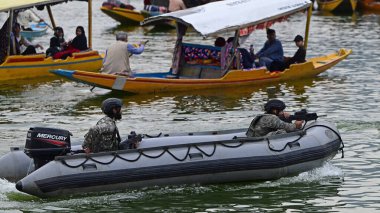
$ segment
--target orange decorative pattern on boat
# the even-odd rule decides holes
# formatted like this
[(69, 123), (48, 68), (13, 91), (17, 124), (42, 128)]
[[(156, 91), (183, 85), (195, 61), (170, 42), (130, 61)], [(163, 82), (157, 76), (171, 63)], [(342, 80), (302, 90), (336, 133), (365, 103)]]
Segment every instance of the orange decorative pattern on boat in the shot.
[(18, 57), (13, 57), (11, 56), (7, 58), (6, 63), (11, 63), (28, 62), (36, 62), (43, 61), (45, 60), (45, 56), (43, 55), (34, 55), (36, 56)]
[(88, 52), (83, 52), (77, 53), (73, 53), (73, 58), (81, 58), (93, 56), (97, 56), (99, 55), (98, 51), (92, 51)]

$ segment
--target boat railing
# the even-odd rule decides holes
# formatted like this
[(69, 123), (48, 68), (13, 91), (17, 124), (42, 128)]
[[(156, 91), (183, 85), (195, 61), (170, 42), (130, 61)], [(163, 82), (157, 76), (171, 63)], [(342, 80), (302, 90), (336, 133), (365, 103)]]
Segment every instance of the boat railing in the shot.
[(63, 156), (56, 156), (55, 159), (57, 161), (72, 159), (76, 159), (86, 157), (86, 158), (99, 157), (107, 155), (116, 156), (129, 153), (140, 153), (140, 157), (145, 151), (160, 150), (168, 151), (170, 149), (185, 147), (194, 147), (199, 149), (198, 146), (211, 145), (213, 146), (215, 151), (217, 145), (219, 145), (230, 148), (237, 148), (241, 146), (245, 143), (253, 143), (262, 142), (266, 143), (270, 139), (289, 137), (297, 136), (301, 137), (305, 135), (304, 131), (300, 130), (295, 132), (287, 133), (279, 135), (279, 137), (274, 136), (266, 137), (237, 137), (235, 136), (228, 140), (211, 141), (197, 142), (191, 142), (184, 144), (176, 144), (166, 145), (151, 147), (132, 149), (112, 151), (108, 152), (104, 152), (85, 154), (86, 153), (75, 154)]

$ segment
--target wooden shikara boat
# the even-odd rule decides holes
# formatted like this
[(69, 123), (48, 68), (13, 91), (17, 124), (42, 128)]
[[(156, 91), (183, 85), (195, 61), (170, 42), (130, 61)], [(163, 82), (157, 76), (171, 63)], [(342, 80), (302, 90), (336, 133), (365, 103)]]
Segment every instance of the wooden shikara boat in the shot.
[[(174, 75), (170, 72), (164, 73), (137, 73), (134, 78), (109, 74), (93, 73), (83, 71), (57, 70), (51, 71), (54, 73), (72, 80), (85, 83), (94, 86), (109, 89), (124, 91), (132, 93), (151, 93), (177, 91), (184, 91), (198, 89), (203, 89), (252, 85), (258, 85), (266, 83), (275, 82), (295, 80), (315, 76), (327, 70), (348, 56), (351, 52), (351, 50), (342, 49), (337, 52), (325, 56), (313, 58), (302, 64), (295, 64), (290, 66), (290, 68), (282, 72), (270, 72), (264, 68), (247, 71), (243, 70), (231, 70), (222, 77), (220, 71), (208, 70), (206, 66), (203, 71), (201, 68), (196, 75), (201, 77), (201, 78), (193, 78), (189, 75), (194, 75), (194, 72), (183, 73), (183, 77), (180, 74), (179, 78), (173, 78)], [(208, 75), (209, 77), (214, 74), (212, 72), (218, 72), (219, 77), (215, 78), (202, 78), (202, 77)]]
[(144, 20), (145, 18), (149, 16), (149, 14), (138, 10), (124, 9), (125, 8), (113, 7), (103, 6), (99, 9), (104, 13), (122, 24), (129, 25), (140, 25), (140, 22)]
[(0, 81), (5, 81), (17, 79), (28, 78), (42, 77), (47, 76), (52, 76), (49, 70), (60, 68), (61, 69), (85, 69), (89, 71), (98, 71), (102, 65), (102, 58), (98, 51), (90, 51), (88, 52), (73, 53), (72, 56), (64, 60), (60, 59), (52, 59), (52, 57), (46, 58), (45, 54), (30, 55), (26, 56), (18, 55), (8, 56), (6, 60), (0, 66)]
[[(294, 13), (308, 9), (308, 17), (306, 26), (305, 47), (307, 47), (308, 34), (311, 12), (311, 2), (300, 0), (268, 0), (266, 5), (260, 4), (258, 0), (253, 0), (236, 3), (226, 0), (184, 10), (153, 17), (146, 19), (144, 23), (149, 24), (164, 20), (175, 20), (177, 23), (178, 39), (175, 47), (173, 64), (169, 72), (153, 73), (137, 73), (132, 77), (99, 73), (92, 73), (76, 70), (55, 70), (51, 72), (78, 82), (82, 82), (93, 86), (133, 93), (151, 93), (177, 91), (186, 91), (200, 89), (231, 87), (259, 84), (282, 81), (286, 81), (315, 76), (335, 65), (350, 54), (351, 50), (342, 49), (328, 55), (308, 59), (305, 63), (292, 65), (283, 72), (270, 72), (264, 67), (247, 70), (242, 69), (239, 65), (235, 68), (222, 69), (213, 58), (191, 61), (186, 60), (185, 50), (189, 48), (206, 50), (206, 52), (213, 52), (217, 55), (218, 48), (205, 45), (183, 43), (182, 38), (186, 27), (190, 27), (204, 36), (216, 35), (231, 30), (235, 31), (236, 38), (263, 25), (268, 27), (276, 21), (280, 21)], [(221, 20), (226, 11), (230, 11), (230, 17), (223, 22), (214, 20)], [(233, 61), (237, 54), (228, 61)]]
[[(91, 10), (89, 10), (88, 39), (89, 43), (88, 45), (90, 49), (87, 51), (76, 53), (64, 60), (58, 59), (52, 59), (51, 57), (47, 57), (43, 54), (31, 55), (10, 55), (10, 42), (7, 40), (8, 47), (5, 58), (1, 59), (0, 70), (0, 81), (5, 81), (17, 79), (50, 76), (51, 74), (49, 70), (58, 68), (63, 69), (84, 69), (90, 71), (98, 71), (102, 65), (102, 55), (98, 53), (98, 51), (91, 50), (92, 44), (92, 27)], [(37, 6), (45, 5), (48, 10), (52, 23), (53, 27), (55, 27), (54, 19), (51, 12), (50, 5), (67, 1), (65, 0), (54, 0), (50, 1), (46, 0), (22, 0), (18, 1), (10, 1), (5, 4), (0, 5), (0, 12), (9, 12), (9, 20), (11, 23), (15, 20), (14, 11), (22, 10)], [(91, 8), (91, 0), (88, 0), (89, 8)], [(12, 29), (8, 28), (8, 33), (10, 33)]]
[[(132, 26), (139, 26), (140, 24), (144, 19), (152, 16), (148, 11), (142, 10), (134, 10), (117, 7), (102, 6), (100, 9), (101, 9), (101, 11), (122, 24)], [(156, 24), (157, 26), (166, 27), (174, 29), (175, 27), (175, 23), (171, 21), (164, 21)]]
[(319, 10), (324, 11), (334, 12), (343, 13), (351, 13), (356, 10), (358, 1), (356, 0), (317, 0), (318, 8)]

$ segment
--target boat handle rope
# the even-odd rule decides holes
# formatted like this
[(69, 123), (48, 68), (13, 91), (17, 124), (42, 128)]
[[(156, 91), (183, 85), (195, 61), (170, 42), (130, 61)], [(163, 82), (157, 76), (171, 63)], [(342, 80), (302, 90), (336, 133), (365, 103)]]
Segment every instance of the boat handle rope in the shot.
[(338, 138), (341, 142), (341, 147), (337, 150), (341, 151), (342, 155), (341, 154), (341, 158), (344, 158), (344, 150), (345, 146), (343, 141), (339, 133), (330, 127), (325, 125), (318, 124), (318, 125), (311, 126), (307, 128), (306, 129), (306, 130), (311, 128), (314, 127), (324, 127), (330, 130), (337, 135)]
[[(121, 159), (128, 162), (135, 162), (139, 160), (143, 156), (154, 159), (158, 158), (162, 156), (166, 153), (170, 155), (176, 160), (181, 162), (186, 160), (189, 155), (191, 147), (194, 147), (203, 154), (208, 157), (210, 157), (214, 155), (216, 151), (217, 145), (216, 143), (213, 143), (213, 151), (209, 154), (204, 151), (196, 145), (188, 146), (187, 148), (187, 152), (184, 158), (180, 159), (171, 152), (168, 147), (164, 147), (162, 152), (158, 155), (154, 156), (149, 155), (139, 150), (139, 156), (136, 158), (131, 160), (120, 156), (116, 151), (111, 154), (114, 156), (109, 162), (103, 162), (96, 160), (90, 156), (86, 156), (86, 159), (81, 163), (77, 165), (70, 165), (64, 160), (66, 159), (61, 159), (61, 162), (66, 166), (72, 168), (77, 168), (84, 165), (88, 160), (91, 160), (102, 165), (106, 165), (110, 164), (117, 158)], [(315, 127), (324, 127), (330, 130), (336, 134), (342, 145), (339, 149), (342, 153), (341, 158), (344, 158), (344, 144), (342, 139), (338, 132), (328, 126), (324, 125), (314, 125), (305, 129), (305, 130)], [(286, 147), (291, 145), (301, 139), (305, 134), (301, 134), (295, 141), (287, 142), (285, 146), (281, 149), (275, 149), (271, 147), (270, 139), (266, 138), (268, 144), (268, 148), (272, 151), (277, 152), (281, 152), (286, 149)], [(217, 143), (224, 147), (231, 148), (237, 148), (243, 145), (246, 142), (239, 141), (239, 145), (233, 146), (227, 145), (223, 143)]]
[[(139, 151), (139, 156), (135, 159), (130, 160), (120, 156), (117, 152), (113, 152), (112, 154), (114, 157), (108, 162), (102, 162), (97, 160), (90, 156), (86, 156), (86, 158), (82, 163), (75, 165), (71, 165), (67, 163), (65, 159), (61, 159), (60, 161), (66, 166), (70, 168), (77, 168), (83, 166), (88, 160), (92, 160), (93, 162), (105, 165), (111, 164), (116, 158), (129, 162), (134, 162), (138, 161), (141, 157), (142, 156), (144, 156), (148, 158), (155, 159), (160, 157), (166, 153), (170, 155), (176, 160), (181, 162), (186, 160), (188, 158), (190, 151), (191, 147), (194, 147), (203, 154), (208, 157), (210, 157), (214, 155), (216, 151), (216, 143), (214, 143), (213, 146), (213, 151), (209, 154), (200, 148), (196, 145), (189, 146), (187, 147), (187, 151), (185, 157), (181, 159), (176, 156), (170, 151), (168, 147), (164, 147), (162, 152), (159, 155), (153, 156), (147, 154), (142, 151)], [(223, 146), (231, 148), (235, 148), (241, 146), (242, 142), (240, 145), (236, 146), (228, 146), (222, 143), (219, 143)]]
[[(344, 158), (344, 144), (342, 139), (339, 133), (330, 127), (325, 125), (322, 125), (318, 124), (320, 125), (315, 125), (305, 128), (307, 129), (301, 128), (305, 130), (305, 131), (307, 130), (314, 127), (324, 127), (330, 130), (335, 133), (340, 141), (342, 146), (338, 149), (342, 153), (341, 158)], [(282, 149), (276, 149), (272, 148), (270, 141), (268, 138), (266, 138), (268, 146), (268, 148), (272, 151), (277, 152), (281, 152), (285, 150), (288, 145), (289, 147), (294, 143), (301, 139), (305, 134), (301, 134), (300, 137), (293, 141), (289, 142), (288, 141)]]
[(268, 146), (268, 148), (272, 151), (277, 152), (281, 152), (285, 150), (287, 146), (291, 147), (292, 144), (295, 143), (302, 138), (305, 134), (303, 134), (299, 136), (300, 137), (295, 140), (290, 142), (287, 142), (283, 148), (281, 149), (276, 149), (272, 148), (272, 146), (270, 142), (269, 138), (266, 138)]
[(162, 134), (162, 132), (154, 136), (146, 134), (143, 135), (149, 138), (157, 138), (161, 136)]
[(85, 164), (88, 160), (92, 160), (92, 161), (103, 165), (107, 165), (112, 163), (116, 158), (117, 156), (118, 158), (117, 153), (113, 153), (113, 157), (114, 156), (109, 162), (103, 162), (96, 160), (95, 159), (90, 157), (86, 157), (85, 161), (77, 165), (71, 165), (67, 164), (67, 163), (63, 158), (61, 161), (64, 165), (69, 167), (72, 168), (77, 168)]

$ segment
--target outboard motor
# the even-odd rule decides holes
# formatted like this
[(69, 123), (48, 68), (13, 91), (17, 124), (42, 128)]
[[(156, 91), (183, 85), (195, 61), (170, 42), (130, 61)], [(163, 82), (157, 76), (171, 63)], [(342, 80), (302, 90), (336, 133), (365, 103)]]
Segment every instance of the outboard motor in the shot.
[(24, 152), (30, 157), (34, 159), (35, 170), (36, 170), (55, 158), (55, 156), (59, 156), (67, 154), (71, 148), (70, 135), (73, 135), (69, 131), (61, 129), (50, 128), (38, 127), (33, 127), (28, 130), (27, 137)]

